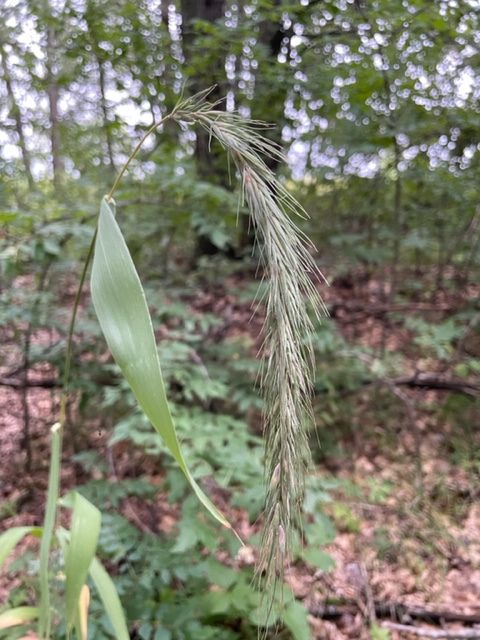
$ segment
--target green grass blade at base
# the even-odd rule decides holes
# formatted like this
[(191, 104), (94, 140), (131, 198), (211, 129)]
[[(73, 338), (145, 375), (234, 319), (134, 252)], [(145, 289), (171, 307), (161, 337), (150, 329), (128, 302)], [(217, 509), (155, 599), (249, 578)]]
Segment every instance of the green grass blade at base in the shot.
[(30, 622), (38, 617), (38, 607), (33, 607), (25, 606), (9, 609), (1, 613), (0, 614), (0, 630), (24, 624)]
[(66, 554), (65, 568), (66, 580), (66, 610), (67, 626), (72, 627), (78, 612), (78, 608), (81, 590), (86, 581), (90, 566), (95, 554), (101, 523), (101, 516), (100, 511), (80, 494), (75, 492), (69, 543)]
[(123, 609), (118, 595), (112, 580), (99, 560), (94, 558), (90, 566), (90, 576), (95, 586), (114, 631), (116, 640), (129, 640), (130, 638)]
[(152, 324), (143, 288), (126, 244), (111, 207), (104, 198), (101, 204), (91, 279), (91, 289), (93, 302), (100, 325), (113, 356), (122, 371), (142, 409), (160, 435), (187, 478), (199, 500), (214, 517), (225, 526), (231, 529), (231, 525), (203, 492), (190, 474), (181, 450), (167, 401)]
[[(112, 580), (102, 564), (96, 556), (91, 561), (89, 568), (89, 575), (103, 604), (105, 612), (113, 628), (116, 640), (130, 640), (125, 614), (114, 584)], [(71, 537), (70, 532), (61, 527), (57, 528), (57, 536), (61, 547), (65, 554)]]
[(26, 535), (41, 531), (38, 527), (26, 526), (21, 527), (12, 527), (0, 535), (0, 568), (1, 568), (9, 554)]

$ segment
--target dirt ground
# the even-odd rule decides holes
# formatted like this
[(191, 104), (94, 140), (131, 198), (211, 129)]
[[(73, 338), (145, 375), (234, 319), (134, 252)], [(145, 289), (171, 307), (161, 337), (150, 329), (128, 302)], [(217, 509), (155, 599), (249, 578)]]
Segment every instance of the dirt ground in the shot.
[[(318, 472), (323, 476), (334, 476), (341, 481), (327, 510), (339, 530), (334, 542), (325, 549), (336, 560), (332, 572), (307, 572), (304, 566), (294, 565), (288, 570), (287, 579), (296, 596), (307, 604), (314, 638), (318, 640), (440, 638), (480, 638), (480, 512), (478, 470), (447, 455), (453, 427), (440, 419), (437, 409), (446, 397), (447, 390), (392, 385), (388, 380), (383, 387), (367, 387), (356, 395), (357, 423), (368, 425), (352, 433), (340, 433), (340, 454), (327, 454), (319, 461)], [(14, 525), (40, 524), (48, 469), (47, 428), (55, 421), (58, 399), (57, 387), (31, 386), (24, 388), (15, 334), (2, 331), (2, 359), (0, 363), (0, 531)], [(452, 379), (448, 365), (418, 360), (408, 332), (393, 322), (380, 301), (375, 280), (354, 279), (350, 282), (340, 281), (326, 293), (333, 319), (349, 342), (401, 352), (406, 358), (405, 377), (427, 372)], [(419, 301), (415, 303), (422, 313), (442, 313), (459, 306), (476, 291), (463, 291), (457, 295), (440, 295), (432, 302)], [(371, 417), (370, 409), (376, 394), (391, 395), (398, 412), (397, 425), (389, 415), (387, 425)], [(28, 370), (29, 385), (55, 380), (57, 374), (53, 368), (41, 364)], [(0, 580), (0, 603), (19, 579), (16, 575)], [(64, 465), (62, 481), (65, 488), (79, 480), (72, 465)], [(26, 470), (25, 435), (31, 439), (34, 453), (30, 470)], [(46, 331), (32, 335), (32, 341), (54, 343), (57, 337)], [(96, 447), (105, 447), (105, 435), (96, 434)], [(230, 306), (220, 304), (214, 313), (225, 314)], [(249, 326), (237, 315), (233, 320), (239, 326)], [(175, 513), (168, 512), (170, 526), (174, 526)], [(464, 416), (466, 420), (479, 419), (478, 413)], [(6, 378), (18, 382), (17, 387), (5, 384)]]

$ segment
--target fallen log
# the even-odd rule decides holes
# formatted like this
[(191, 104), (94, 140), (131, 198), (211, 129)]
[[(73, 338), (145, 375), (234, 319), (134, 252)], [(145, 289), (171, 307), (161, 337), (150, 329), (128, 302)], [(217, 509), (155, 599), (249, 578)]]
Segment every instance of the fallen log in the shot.
[[(429, 390), (448, 391), (465, 395), (472, 397), (478, 397), (480, 394), (480, 385), (470, 381), (457, 378), (452, 378), (433, 373), (423, 373), (410, 376), (391, 378), (388, 379), (388, 386), (414, 388), (422, 390)], [(335, 392), (345, 395), (351, 395), (369, 386), (381, 384), (386, 382), (384, 378), (377, 378), (365, 379), (358, 382), (358, 387), (348, 389), (337, 387)], [(316, 388), (316, 394), (330, 393), (332, 389), (326, 388)]]
[(4, 386), (16, 389), (35, 388), (43, 388), (48, 389), (57, 387), (61, 386), (59, 380), (55, 379), (33, 380), (20, 380), (12, 378), (6, 378), (0, 377), (0, 386)]
[(469, 381), (456, 378), (449, 378), (429, 373), (423, 373), (408, 377), (393, 378), (392, 383), (397, 386), (406, 386), (410, 388), (422, 388), (451, 391), (456, 392), (475, 397), (480, 394), (480, 385)]
[(386, 621), (382, 623), (381, 627), (390, 630), (417, 636), (438, 639), (461, 640), (467, 639), (474, 640), (480, 639), (480, 629), (434, 629), (422, 627), (418, 627)]
[[(480, 624), (480, 611), (476, 614), (468, 614), (454, 611), (439, 609), (388, 601), (374, 601), (374, 608), (376, 617), (381, 619), (389, 618), (404, 623), (410, 622), (414, 620), (426, 622), (433, 624), (443, 624), (449, 622), (458, 622), (471, 625)], [(310, 608), (308, 613), (318, 618), (334, 620), (348, 614), (355, 615), (361, 610), (356, 600), (345, 600), (344, 602), (336, 604), (330, 603), (326, 603), (322, 605)]]

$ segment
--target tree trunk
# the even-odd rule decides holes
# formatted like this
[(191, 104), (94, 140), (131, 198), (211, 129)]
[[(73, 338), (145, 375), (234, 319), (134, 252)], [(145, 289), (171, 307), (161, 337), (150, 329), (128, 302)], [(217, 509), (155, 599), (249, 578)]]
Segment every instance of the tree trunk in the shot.
[[(193, 22), (197, 19), (213, 22), (222, 18), (225, 10), (225, 0), (181, 0), (182, 18), (182, 31), (183, 51), (187, 64), (191, 64), (198, 55), (196, 48), (196, 40), (193, 28)], [(224, 153), (219, 151), (215, 142), (211, 143), (209, 134), (205, 131), (197, 129), (195, 151), (198, 173), (201, 179), (229, 188), (229, 179), (225, 161), (216, 157)], [(218, 58), (218, 68), (209, 70), (209, 75), (196, 74), (190, 83), (192, 94), (207, 88), (212, 84), (212, 76), (216, 76), (219, 71), (223, 72), (223, 58), (220, 54)], [(212, 255), (221, 251), (211, 242), (209, 237), (203, 234), (199, 234), (196, 240), (195, 255), (194, 260), (203, 255)], [(213, 101), (223, 97), (220, 83), (217, 83), (209, 97)], [(235, 253), (230, 246), (225, 253)], [(220, 109), (224, 103), (219, 104)]]
[(34, 183), (31, 170), (31, 157), (26, 142), (20, 108), (16, 101), (6, 55), (2, 42), (0, 44), (0, 51), (1, 65), (8, 98), (10, 105), (10, 112), (15, 122), (15, 128), (18, 138), (18, 143), (21, 151), (25, 172), (30, 190), (34, 188)]
[(101, 108), (103, 116), (103, 126), (105, 134), (108, 155), (110, 166), (116, 174), (116, 168), (114, 159), (113, 142), (109, 125), (108, 110), (106, 99), (105, 84), (105, 72), (104, 65), (101, 59), (97, 57), (97, 62), (99, 74), (99, 83)]
[(95, 3), (88, 2), (84, 17), (87, 25), (88, 37), (98, 71), (98, 84), (100, 99), (100, 108), (102, 113), (103, 125), (109, 165), (113, 172), (116, 173), (113, 146), (113, 140), (109, 124), (108, 109), (106, 97), (105, 57), (105, 55), (99, 46), (99, 37), (97, 29), (97, 25), (102, 19), (102, 15), (96, 9)]
[(53, 176), (55, 191), (59, 191), (62, 185), (64, 170), (64, 163), (61, 154), (61, 139), (58, 108), (59, 90), (55, 65), (55, 34), (53, 29), (50, 25), (47, 29), (47, 57), (46, 61), (47, 73), (47, 92), (49, 104), (50, 137), (51, 145)]
[[(281, 146), (282, 136), (282, 126), (284, 122), (284, 109), (288, 91), (288, 85), (278, 81), (278, 75), (275, 70), (283, 41), (289, 34), (285, 32), (281, 23), (281, 17), (279, 14), (279, 22), (273, 22), (269, 20), (263, 20), (259, 26), (258, 42), (267, 55), (261, 55), (255, 77), (255, 94), (252, 106), (252, 118), (258, 120), (265, 120), (265, 114), (269, 114), (269, 123), (275, 126), (271, 128), (262, 133), (275, 143)], [(248, 216), (243, 215), (241, 225), (240, 249), (244, 252), (253, 247), (254, 235)], [(274, 173), (279, 166), (279, 159), (275, 157), (263, 158), (268, 166)], [(274, 0), (273, 4), (276, 8), (281, 6), (281, 0)]]
[[(187, 64), (192, 63), (197, 55), (196, 48), (196, 40), (193, 28), (193, 22), (197, 19), (214, 22), (224, 16), (225, 0), (181, 0), (182, 18), (182, 29), (183, 51)], [(210, 151), (209, 136), (205, 131), (197, 130), (196, 155), (198, 162), (198, 171), (201, 178), (228, 186), (228, 176), (226, 171), (220, 172), (220, 180), (214, 156)], [(216, 71), (223, 68), (223, 59), (221, 54), (218, 59), (218, 69), (209, 71), (209, 76), (196, 75), (191, 82), (192, 92), (195, 93), (204, 89), (213, 83), (211, 77), (217, 75)], [(221, 88), (218, 82), (215, 88), (210, 95), (211, 101), (223, 97)]]

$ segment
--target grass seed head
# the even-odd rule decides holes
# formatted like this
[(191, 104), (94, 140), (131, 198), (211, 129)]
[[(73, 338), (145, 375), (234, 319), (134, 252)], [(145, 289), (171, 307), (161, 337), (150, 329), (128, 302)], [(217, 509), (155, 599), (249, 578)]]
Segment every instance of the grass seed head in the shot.
[(242, 203), (247, 205), (255, 231), (261, 264), (268, 280), (268, 287), (262, 299), (266, 314), (264, 332), (262, 372), (260, 377), (265, 403), (266, 477), (268, 481), (265, 509), (265, 520), (258, 572), (266, 575), (267, 583), (281, 582), (291, 549), (292, 531), (299, 525), (304, 492), (304, 483), (310, 460), (307, 432), (313, 414), (311, 403), (313, 364), (313, 350), (308, 338), (312, 328), (306, 301), (312, 304), (316, 314), (326, 310), (317, 290), (316, 281), (323, 278), (311, 255), (312, 244), (297, 227), (290, 216), (308, 217), (305, 211), (277, 179), (265, 162), (265, 157), (283, 160), (283, 154), (277, 145), (263, 136), (262, 131), (268, 126), (261, 122), (245, 120), (238, 115), (217, 109), (218, 103), (210, 104), (204, 101), (205, 95), (198, 95), (177, 106), (175, 118), (189, 122), (197, 122), (227, 150), (236, 167), (242, 183)]

